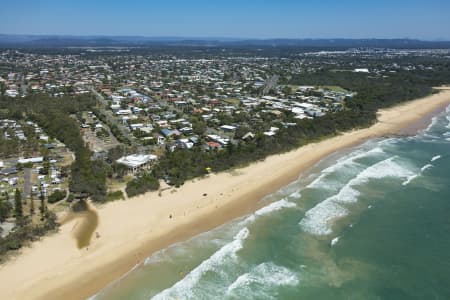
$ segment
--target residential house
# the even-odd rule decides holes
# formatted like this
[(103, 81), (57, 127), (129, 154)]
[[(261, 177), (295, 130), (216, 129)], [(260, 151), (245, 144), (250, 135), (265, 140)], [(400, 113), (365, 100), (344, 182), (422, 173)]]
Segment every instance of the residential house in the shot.
[(119, 159), (115, 161), (120, 164), (124, 165), (128, 167), (128, 172), (132, 174), (135, 174), (140, 171), (143, 170), (149, 169), (157, 159), (157, 155), (148, 154), (150, 155), (138, 154), (134, 154), (132, 155), (126, 156), (119, 158)]

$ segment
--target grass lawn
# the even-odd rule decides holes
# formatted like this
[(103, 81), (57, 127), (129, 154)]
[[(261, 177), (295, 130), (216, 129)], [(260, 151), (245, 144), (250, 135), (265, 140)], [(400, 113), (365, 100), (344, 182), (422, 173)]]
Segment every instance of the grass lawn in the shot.
[(227, 103), (237, 106), (240, 104), (240, 100), (235, 98), (230, 98), (225, 100), (223, 100)]
[(318, 88), (321, 88), (336, 92), (348, 93), (349, 92), (341, 87), (337, 86), (321, 86)]

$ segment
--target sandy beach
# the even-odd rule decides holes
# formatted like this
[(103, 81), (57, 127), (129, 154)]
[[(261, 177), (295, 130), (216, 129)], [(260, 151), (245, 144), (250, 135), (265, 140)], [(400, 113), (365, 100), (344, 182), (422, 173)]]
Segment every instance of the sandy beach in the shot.
[(85, 299), (94, 294), (141, 262), (153, 252), (179, 241), (185, 240), (199, 233), (207, 231), (228, 221), (251, 212), (258, 208), (258, 203), (260, 199), (297, 179), (300, 174), (322, 159), (336, 151), (359, 144), (371, 138), (402, 134), (410, 134), (428, 126), (432, 116), (450, 104), (450, 88), (440, 88), (440, 92), (428, 97), (408, 102), (396, 107), (379, 111), (378, 122), (369, 128), (353, 131), (316, 143), (308, 145), (284, 154), (271, 156), (266, 159), (243, 168), (212, 175), (208, 177), (187, 182), (180, 189), (168, 189), (161, 193), (153, 192), (124, 201), (118, 201), (97, 207), (98, 226), (89, 246), (79, 250), (74, 235), (81, 222), (78, 218), (65, 222), (58, 233), (48, 236), (26, 248), (22, 249), (20, 254), (0, 266), (0, 299)]

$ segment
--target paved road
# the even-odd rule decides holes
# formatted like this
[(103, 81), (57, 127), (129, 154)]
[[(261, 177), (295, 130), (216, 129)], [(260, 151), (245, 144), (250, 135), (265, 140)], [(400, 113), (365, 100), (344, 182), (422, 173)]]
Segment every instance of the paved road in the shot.
[(272, 88), (276, 86), (279, 79), (279, 75), (273, 75), (272, 77), (267, 80), (265, 86), (263, 90), (263, 95), (266, 95)]
[(31, 181), (32, 179), (31, 175), (32, 169), (30, 168), (25, 168), (24, 171), (24, 183), (23, 198), (27, 198), (30, 196), (32, 183)]
[(117, 119), (113, 114), (108, 108), (108, 103), (106, 99), (103, 96), (93, 89), (91, 89), (91, 90), (104, 107), (103, 111), (102, 111), (105, 116), (110, 123), (117, 126), (117, 127), (120, 131), (122, 135), (130, 140), (133, 146), (137, 146), (137, 144), (133, 136), (131, 136), (130, 132), (123, 125), (119, 123)]

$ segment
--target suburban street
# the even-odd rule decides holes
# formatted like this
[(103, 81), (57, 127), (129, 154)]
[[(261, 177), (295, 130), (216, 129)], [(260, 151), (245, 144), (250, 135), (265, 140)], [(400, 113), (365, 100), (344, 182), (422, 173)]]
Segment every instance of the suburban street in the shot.
[(114, 116), (111, 110), (108, 109), (108, 103), (106, 99), (94, 89), (90, 89), (101, 103), (105, 109), (102, 110), (103, 115), (105, 116), (110, 124), (116, 125), (119, 130), (123, 136), (124, 136), (129, 140), (130, 140), (132, 146), (137, 146), (137, 144), (134, 138), (126, 128), (121, 124), (120, 124)]
[(30, 168), (25, 168), (24, 171), (24, 181), (23, 198), (25, 199), (29, 197), (31, 192), (32, 180), (32, 169)]

